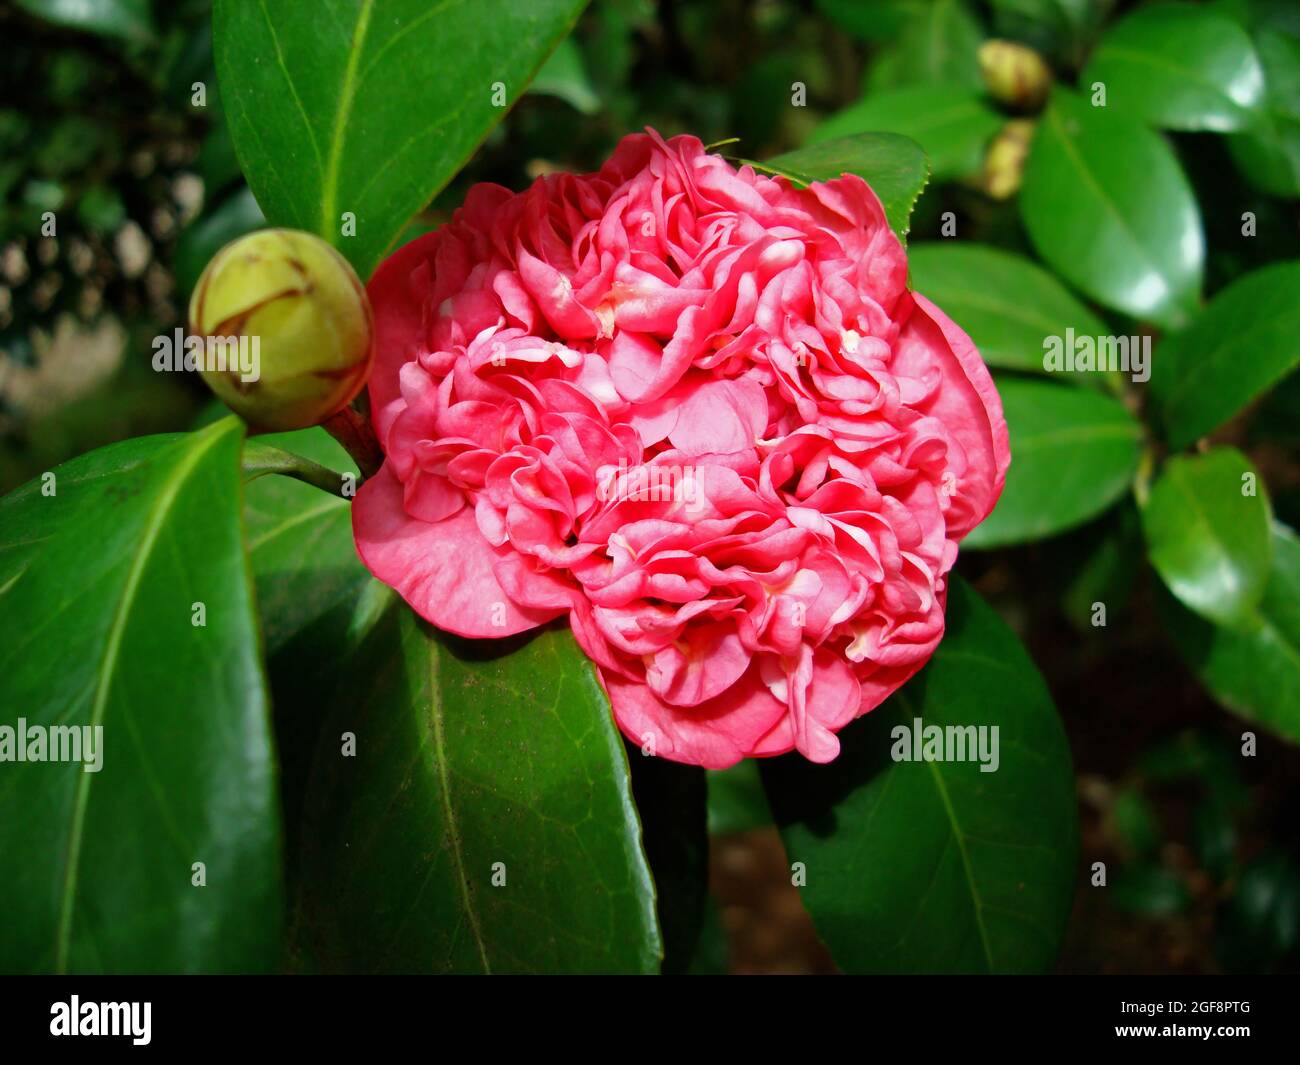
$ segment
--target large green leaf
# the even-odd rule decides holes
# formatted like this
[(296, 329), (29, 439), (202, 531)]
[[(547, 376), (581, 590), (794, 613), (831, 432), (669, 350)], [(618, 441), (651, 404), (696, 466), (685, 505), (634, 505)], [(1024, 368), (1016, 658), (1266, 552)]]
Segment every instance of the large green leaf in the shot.
[[(624, 748), (591, 665), (563, 627), (508, 641), (460, 641), (437, 634), (394, 597), (342, 671), (323, 734), (304, 812), (300, 917), (304, 939), (321, 969), (355, 971), (550, 972), (653, 972), (663, 949), (655, 915), (655, 892), (643, 850)], [(355, 757), (344, 752), (344, 733), (355, 736)]]
[(1241, 277), (1217, 295), (1187, 329), (1164, 340), (1154, 361), (1152, 385), (1171, 446), (1182, 448), (1221, 424), (1300, 364), (1300, 345), (1295, 341), (1300, 330), (1300, 260), (1273, 264)]
[[(55, 497), (45, 497), (38, 480), (0, 501), (4, 539), (30, 541), (4, 552), (0, 568), (0, 704), (6, 726), (102, 726), (101, 770), (84, 773), (80, 764), (43, 762), (7, 763), (2, 774), (6, 815), (0, 819), (0, 899), (7, 931), (0, 943), (0, 967), (10, 971), (133, 972), (252, 971), (274, 969), (280, 961), (280, 835), (273, 754), (252, 598), (239, 520), (241, 428), (232, 418), (185, 437), (137, 439), (55, 469)], [(195, 626), (196, 604), (203, 604), (205, 625)], [(204, 885), (193, 884), (201, 861)]]
[(1232, 628), (1213, 625), (1182, 608), (1170, 597), (1163, 602), (1166, 627), (1179, 651), (1199, 679), (1224, 706), (1300, 744), (1300, 539), (1289, 529), (1275, 523), (1272, 529), (1272, 561), (1263, 595), (1249, 624)]
[(1058, 89), (1040, 122), (1028, 162), (1020, 202), (1022, 219), (1040, 256), (1063, 277), (1106, 306), (1169, 326), (1182, 325), (1199, 302), (1205, 253), (1200, 217), (1192, 190), (1174, 154), (1162, 137), (1137, 121), (1107, 108), (1094, 107), (1074, 94)]
[(1107, 106), (1168, 129), (1227, 132), (1247, 128), (1255, 122), (1264, 98), (1264, 76), (1248, 34), (1233, 20), (1203, 7), (1177, 3), (1140, 8), (1116, 24), (1102, 37), (1080, 79), (1085, 92), (1098, 82), (1106, 86)]
[(1255, 607), (1260, 602), (1268, 576), (1271, 555), (1270, 512), (1262, 481), (1246, 457), (1234, 449), (1220, 446), (1202, 454), (1172, 457), (1156, 480), (1142, 509), (1142, 522), (1150, 559), (1168, 588), (1186, 607), (1222, 625), (1254, 624)]
[[(805, 865), (804, 903), (839, 966), (850, 972), (1032, 972), (1051, 967), (1070, 911), (1078, 847), (1074, 782), (1066, 739), (1045, 684), (1014, 635), (966, 583), (954, 577), (947, 606), (947, 633), (927, 668), (886, 703), (841, 732), (842, 754), (827, 766), (812, 765), (794, 754), (763, 764), (764, 783), (791, 861)], [(918, 717), (925, 726), (997, 728), (999, 761), (996, 771), (983, 773), (977, 761), (893, 761), (898, 728), (910, 730)]]
[[(967, 243), (937, 242), (914, 245), (908, 250), (912, 286), (932, 300), (972, 337), (985, 361), (992, 366), (1024, 371), (1044, 372), (1045, 341), (1050, 337), (1065, 338), (1068, 329), (1076, 336), (1099, 337), (1109, 332), (1107, 326), (1048, 272), (1024, 257), (996, 248)], [(1063, 379), (1082, 382), (1092, 375), (1068, 374)]]
[(1125, 493), (1131, 482), (1138, 463), (1142, 429), (1122, 403), (1104, 394), (1036, 380), (1002, 377), (997, 382), (1009, 430), (1012, 459), (1003, 493), (992, 514), (967, 537), (962, 546), (983, 548), (1043, 538), (1072, 527), (1105, 510)]
[(881, 201), (891, 226), (902, 239), (907, 233), (911, 212), (928, 179), (928, 170), (925, 156), (916, 142), (903, 135), (884, 133), (864, 133), (812, 145), (751, 165), (770, 173), (780, 174), (802, 185), (815, 181), (829, 181), (848, 173), (854, 173), (866, 180)]
[[(316, 232), (334, 242), (365, 279), (412, 216), (455, 175), (573, 25), (586, 0), (533, 0), (525, 5), (507, 0), (335, 0), (318, 4), (217, 0), (214, 10), (214, 51), (230, 130), (243, 170), (270, 222)], [(344, 212), (355, 215), (355, 236), (341, 235)]]
[(830, 117), (814, 131), (810, 141), (816, 143), (868, 132), (884, 132), (904, 135), (917, 141), (926, 152), (936, 181), (965, 176), (979, 170), (983, 160), (985, 146), (1002, 125), (1002, 119), (974, 91), (946, 86), (925, 85), (872, 94)]

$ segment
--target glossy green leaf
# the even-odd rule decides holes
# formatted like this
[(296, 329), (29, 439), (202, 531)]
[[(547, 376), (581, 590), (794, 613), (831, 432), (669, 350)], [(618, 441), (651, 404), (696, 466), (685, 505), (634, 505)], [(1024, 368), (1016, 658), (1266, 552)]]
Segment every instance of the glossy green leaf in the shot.
[(1123, 495), (1131, 483), (1138, 463), (1142, 429), (1123, 404), (1104, 394), (1043, 381), (1003, 377), (997, 382), (1009, 431), (1012, 460), (1002, 495), (995, 509), (963, 542), (963, 547), (984, 548), (1043, 538), (1066, 530), (1105, 510)]
[(1181, 449), (1230, 418), (1249, 402), (1300, 365), (1300, 345), (1295, 342), (1300, 329), (1300, 260), (1273, 264), (1243, 276), (1214, 297), (1202, 314), (1186, 329), (1163, 340), (1154, 362), (1152, 385), (1170, 444)]
[(1174, 328), (1183, 323), (1198, 304), (1206, 252), (1199, 213), (1189, 182), (1171, 149), (1159, 134), (1112, 108), (1095, 108), (1077, 95), (1058, 89), (1037, 128), (1020, 197), (1021, 217), (1040, 256), (1064, 278), (1103, 305)]
[(1251, 184), (1271, 195), (1290, 198), (1300, 197), (1300, 37), (1262, 28), (1256, 34), (1255, 43), (1264, 72), (1265, 98), (1262, 116), (1250, 130), (1231, 136), (1227, 142), (1238, 168)]
[(1247, 128), (1255, 121), (1264, 98), (1264, 75), (1250, 38), (1233, 20), (1203, 7), (1186, 4), (1164, 4), (1138, 8), (1107, 31), (1095, 49), (1079, 81), (1086, 93), (1098, 82), (1105, 85), (1108, 107), (1168, 129), (1226, 132)]
[(863, 178), (880, 198), (891, 226), (901, 238), (906, 235), (912, 210), (928, 179), (928, 170), (925, 156), (916, 142), (903, 135), (885, 133), (862, 133), (811, 145), (752, 165), (768, 173), (780, 174), (800, 184), (836, 179), (846, 173), (853, 173)]
[(1272, 530), (1272, 561), (1263, 595), (1248, 625), (1230, 628), (1213, 625), (1179, 606), (1171, 597), (1162, 604), (1166, 626), (1182, 658), (1219, 702), (1247, 719), (1258, 723), (1300, 744), (1300, 540), (1292, 530), (1275, 524)]
[[(632, 795), (626, 753), (591, 664), (562, 627), (509, 641), (462, 641), (443, 636), (420, 622), (404, 604), (390, 596), (390, 605), (342, 671), (322, 737), (304, 811), (300, 919), (318, 964), (327, 971), (402, 972), (650, 972), (658, 969), (662, 948), (655, 912), (655, 895)], [(347, 734), (355, 737), (355, 757), (344, 752)]]
[(31, 14), (55, 24), (77, 30), (128, 40), (145, 40), (153, 35), (154, 29), (149, 0), (16, 0), (17, 5)]
[[(935, 242), (911, 245), (908, 255), (912, 287), (935, 302), (972, 337), (985, 361), (991, 366), (1043, 373), (1046, 339), (1065, 338), (1068, 329), (1076, 336), (1100, 337), (1109, 331), (1107, 326), (1049, 273), (1025, 257), (1003, 250), (978, 244)], [(1082, 384), (1097, 374), (1068, 374), (1061, 379)]]
[(192, 435), (139, 438), (56, 468), (53, 497), (43, 496), (39, 480), (0, 500), (0, 526), (12, 548), (0, 555), (0, 698), (4, 724), (101, 726), (100, 771), (83, 773), (81, 764), (26, 761), (4, 765), (7, 815), (0, 819), (0, 894), (8, 931), (0, 941), (0, 968), (10, 971), (129, 972), (259, 971), (279, 966), (281, 906), (279, 814), (264, 681), (239, 517), (241, 428), (229, 418)]
[(1220, 447), (1199, 455), (1171, 457), (1157, 478), (1142, 509), (1142, 523), (1151, 562), (1171, 592), (1188, 608), (1219, 624), (1236, 625), (1252, 622), (1267, 581), (1271, 557), (1270, 512), (1262, 481), (1248, 459), (1234, 448)]
[(1160, 844), (1161, 836), (1159, 823), (1152, 805), (1141, 792), (1132, 788), (1124, 788), (1116, 795), (1111, 811), (1115, 831), (1121, 842), (1131, 854), (1144, 855), (1154, 852)]
[[(807, 877), (801, 894), (820, 935), (843, 971), (880, 973), (1045, 971), (1053, 964), (1072, 902), (1078, 846), (1076, 801), (1068, 745), (1045, 684), (1015, 636), (966, 583), (954, 577), (948, 595), (946, 636), (924, 671), (887, 702), (841, 732), (842, 752), (834, 762), (819, 767), (794, 754), (762, 763), (764, 781), (791, 863), (802, 862)], [(918, 717), (929, 727), (998, 727), (999, 768), (987, 774), (976, 761), (895, 761), (891, 754)]]
[[(425, 0), (365, 0), (337, 5), (247, 3), (242, 0), (217, 0), (214, 10), (214, 49), (227, 119), (244, 172), (270, 222), (315, 232), (335, 243), (365, 279), (413, 215), (447, 184), (519, 95), (577, 18), (586, 0), (534, 0), (526, 5), (504, 0), (454, 0), (432, 5)], [(343, 236), (343, 213), (355, 216), (355, 236)]]
[(885, 132), (905, 135), (919, 143), (927, 155), (934, 178), (940, 180), (966, 176), (979, 170), (987, 143), (1002, 125), (1002, 118), (973, 91), (944, 86), (926, 85), (873, 94), (830, 117), (815, 130), (811, 138), (813, 144), (863, 133)]

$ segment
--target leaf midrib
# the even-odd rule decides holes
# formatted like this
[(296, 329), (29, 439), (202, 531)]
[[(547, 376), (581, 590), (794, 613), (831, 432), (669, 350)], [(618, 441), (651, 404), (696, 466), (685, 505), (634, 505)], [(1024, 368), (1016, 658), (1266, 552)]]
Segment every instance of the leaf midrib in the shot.
[(369, 26), (374, 0), (363, 0), (353, 32), (329, 146), (329, 152), (322, 179), (321, 235), (328, 239), (333, 235), (334, 220), (343, 147), (347, 123), (350, 117), (359, 81), (357, 71)]
[(421, 639), (427, 654), (430, 718), (440, 798), (443, 805), (455, 877), (464, 910), (485, 974), (491, 975), (491, 968), (477, 915), (471, 900), (456, 811), (452, 800), (450, 784), (450, 768), (446, 755), (444, 728), (444, 708), (438, 668), (441, 653), (433, 639)]

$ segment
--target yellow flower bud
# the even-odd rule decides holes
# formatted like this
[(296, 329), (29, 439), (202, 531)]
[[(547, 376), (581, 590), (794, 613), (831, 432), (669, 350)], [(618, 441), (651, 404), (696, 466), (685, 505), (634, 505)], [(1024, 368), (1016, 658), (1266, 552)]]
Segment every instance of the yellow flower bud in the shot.
[(270, 229), (252, 233), (225, 246), (207, 265), (192, 295), (189, 312), (191, 334), (209, 338), (240, 338), (242, 359), (215, 359), (210, 341), (207, 358), (199, 360), (202, 376), (219, 398), (256, 428), (279, 431), (303, 428), (320, 423), (349, 403), (367, 381), (372, 359), (372, 316), (366, 292), (349, 263), (333, 247), (314, 235), (289, 229)]
[(982, 179), (983, 190), (993, 199), (1004, 200), (1014, 195), (1021, 187), (1025, 163), (1035, 130), (1035, 121), (1027, 119), (1014, 119), (1008, 121), (991, 142), (985, 156)]
[(1023, 110), (1037, 109), (1044, 102), (1051, 87), (1052, 77), (1050, 69), (1038, 52), (1024, 45), (1007, 40), (991, 39), (981, 45), (978, 52), (978, 60), (985, 84), (992, 96), (1001, 103)]

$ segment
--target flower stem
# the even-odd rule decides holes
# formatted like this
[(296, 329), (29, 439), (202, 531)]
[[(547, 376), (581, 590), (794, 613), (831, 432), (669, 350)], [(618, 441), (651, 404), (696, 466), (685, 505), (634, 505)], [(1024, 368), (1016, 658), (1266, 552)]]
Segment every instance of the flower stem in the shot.
[(384, 455), (379, 445), (368, 416), (349, 405), (321, 423), (322, 427), (343, 446), (356, 463), (363, 477), (368, 478), (377, 473), (384, 460)]
[(246, 482), (271, 474), (277, 474), (294, 478), (342, 498), (351, 499), (355, 494), (355, 479), (307, 459), (251, 438), (245, 444), (242, 466)]

